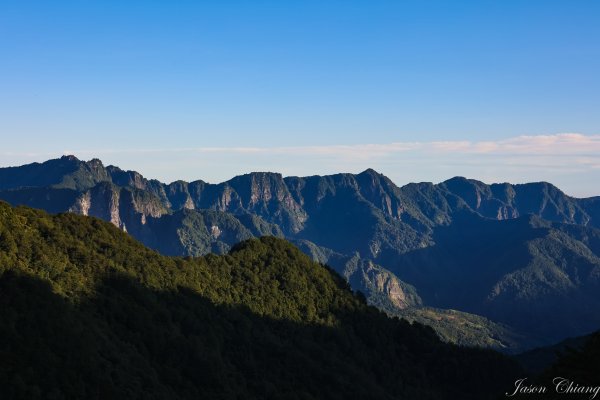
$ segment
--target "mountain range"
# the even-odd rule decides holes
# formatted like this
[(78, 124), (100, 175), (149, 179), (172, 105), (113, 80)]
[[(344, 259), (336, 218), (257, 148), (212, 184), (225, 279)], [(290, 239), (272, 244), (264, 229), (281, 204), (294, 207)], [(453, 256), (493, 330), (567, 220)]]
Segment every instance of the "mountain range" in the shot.
[(600, 197), (577, 199), (566, 195), (553, 185), (544, 182), (514, 185), (508, 183), (487, 185), (479, 181), (457, 177), (438, 184), (414, 183), (399, 187), (386, 177), (370, 169), (358, 174), (338, 174), (329, 176), (285, 177), (276, 173), (249, 173), (219, 184), (177, 181), (169, 184), (147, 179), (138, 173), (104, 165), (100, 160), (81, 161), (71, 155), (45, 162), (0, 169), (0, 198), (14, 205), (25, 205), (56, 213), (68, 212), (101, 218), (112, 223), (149, 247), (169, 256), (200, 256), (210, 253), (225, 254), (238, 243), (253, 237), (272, 236), (288, 239), (314, 260), (331, 266), (346, 279), (354, 290), (361, 291), (370, 303), (390, 314), (431, 325), (442, 338), (456, 343), (491, 347), (511, 352), (557, 342), (568, 337), (586, 334), (600, 327)]

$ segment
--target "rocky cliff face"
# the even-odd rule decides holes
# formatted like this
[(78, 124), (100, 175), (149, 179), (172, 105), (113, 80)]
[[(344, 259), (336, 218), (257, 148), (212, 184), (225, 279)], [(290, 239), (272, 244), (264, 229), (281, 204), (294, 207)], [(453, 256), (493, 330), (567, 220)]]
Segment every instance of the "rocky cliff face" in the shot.
[(352, 286), (368, 294), (370, 303), (377, 305), (381, 308), (392, 312), (408, 308), (421, 306), (423, 303), (415, 288), (399, 279), (391, 272), (369, 260), (360, 259), (360, 257), (355, 256), (346, 262), (344, 266), (344, 275), (348, 280)]
[(110, 222), (122, 229), (127, 230), (127, 227), (138, 229), (137, 225), (145, 225), (147, 217), (152, 217), (157, 218), (167, 213), (168, 211), (157, 198), (146, 192), (130, 188), (122, 188), (111, 183), (107, 182), (103, 182), (86, 191), (82, 192), (72, 205), (68, 209), (68, 211), (83, 215), (96, 217)]
[(96, 186), (91, 189), (86, 191), (81, 194), (69, 211), (83, 215), (96, 217), (111, 222), (116, 226), (122, 228), (124, 227), (120, 215), (120, 189), (108, 183), (104, 183)]

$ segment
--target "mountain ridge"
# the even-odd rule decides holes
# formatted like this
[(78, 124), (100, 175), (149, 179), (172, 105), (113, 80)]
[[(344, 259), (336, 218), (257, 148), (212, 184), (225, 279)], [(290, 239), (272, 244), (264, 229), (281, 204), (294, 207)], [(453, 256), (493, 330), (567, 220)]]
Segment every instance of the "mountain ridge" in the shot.
[[(134, 171), (124, 171), (115, 166), (104, 167), (100, 160), (81, 161), (70, 155), (59, 159), (18, 167), (0, 168), (0, 199), (43, 209), (55, 213), (68, 211), (102, 218), (125, 230), (147, 245), (168, 255), (199, 256), (210, 252), (225, 253), (239, 240), (265, 235), (284, 237), (296, 244), (315, 259), (332, 266), (350, 282), (355, 290), (363, 291), (370, 302), (393, 315), (407, 314), (404, 309), (418, 310), (422, 306), (453, 309), (482, 315), (496, 323), (515, 323), (474, 298), (468, 304), (457, 301), (462, 294), (473, 292), (464, 288), (453, 294), (449, 284), (454, 280), (437, 266), (467, 265), (473, 277), (482, 276), (477, 264), (488, 263), (504, 273), (481, 287), (494, 305), (505, 298), (508, 288), (528, 277), (537, 290), (549, 290), (552, 298), (562, 295), (564, 285), (569, 285), (575, 293), (589, 292), (580, 281), (570, 279), (565, 264), (567, 257), (579, 268), (596, 270), (600, 251), (595, 243), (600, 217), (600, 197), (577, 199), (566, 195), (553, 185), (543, 182), (513, 185), (506, 183), (488, 185), (477, 180), (455, 177), (440, 183), (412, 183), (399, 187), (388, 178), (372, 169), (356, 174), (343, 173), (325, 176), (285, 177), (278, 173), (264, 172), (244, 174), (216, 185), (199, 180), (191, 182), (175, 181), (168, 184), (146, 178)], [(507, 337), (529, 335), (526, 317), (516, 320), (515, 332)], [(539, 236), (539, 225), (547, 222), (567, 225), (553, 228), (551, 235)], [(517, 221), (516, 231), (506, 236), (493, 234), (513, 225), (502, 221)], [(466, 237), (463, 243), (456, 241), (468, 227), (481, 233)], [(431, 320), (432, 308), (422, 310), (423, 320)], [(504, 256), (504, 249), (521, 249), (510, 257)], [(537, 338), (526, 346), (551, 344)], [(474, 245), (462, 253), (455, 251), (469, 243)], [(511, 296), (521, 296), (523, 290), (512, 290)], [(442, 336), (455, 337), (454, 333), (440, 331)], [(509, 267), (499, 265), (496, 259), (503, 259)], [(494, 338), (483, 338), (481, 342), (494, 342)], [(426, 270), (431, 278), (421, 278)], [(484, 247), (490, 249), (489, 253), (479, 251)], [(574, 335), (588, 333), (567, 331)], [(530, 214), (539, 220), (528, 219)]]

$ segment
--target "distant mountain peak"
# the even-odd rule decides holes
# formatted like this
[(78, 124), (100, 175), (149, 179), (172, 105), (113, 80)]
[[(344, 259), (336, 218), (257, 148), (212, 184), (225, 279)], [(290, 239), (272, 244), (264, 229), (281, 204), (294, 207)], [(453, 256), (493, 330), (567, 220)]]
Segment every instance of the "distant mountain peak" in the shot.
[(451, 178), (444, 181), (443, 183), (458, 182), (470, 182), (471, 180), (463, 176), (455, 176)]
[[(101, 160), (97, 158), (94, 158), (87, 162), (90, 165), (94, 165), (103, 166), (103, 164)], [(74, 159), (77, 160), (77, 158), (73, 156)]]
[(59, 159), (66, 161), (80, 161), (76, 156), (72, 155), (64, 155)]
[(374, 175), (381, 176), (382, 174), (371, 168), (367, 168), (367, 169), (358, 174), (359, 175)]
[(233, 179), (239, 179), (248, 178), (252, 179), (261, 178), (270, 178), (274, 179), (279, 180), (283, 179), (282, 174), (277, 172), (263, 171), (255, 171), (249, 173), (235, 176)]

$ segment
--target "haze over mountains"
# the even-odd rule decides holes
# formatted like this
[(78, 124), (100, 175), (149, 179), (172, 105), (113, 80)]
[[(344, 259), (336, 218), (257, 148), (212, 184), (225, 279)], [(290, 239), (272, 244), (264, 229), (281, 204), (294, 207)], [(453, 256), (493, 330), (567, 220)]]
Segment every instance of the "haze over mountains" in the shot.
[(179, 181), (168, 184), (146, 179), (138, 173), (104, 165), (100, 160), (81, 161), (70, 155), (44, 163), (0, 169), (0, 198), (14, 205), (23, 204), (53, 213), (69, 212), (101, 218), (126, 231), (146, 245), (166, 255), (197, 256), (213, 252), (223, 254), (238, 242), (256, 236), (271, 235), (288, 239), (315, 260), (330, 265), (346, 278), (354, 289), (362, 291), (370, 302), (389, 313), (428, 323), (445, 339), (465, 344), (485, 345), (510, 351), (556, 342), (567, 337), (586, 334), (600, 327), (600, 198), (577, 199), (568, 196), (549, 183), (487, 185), (481, 182), (458, 177), (438, 184), (415, 183), (400, 187), (371, 169), (358, 174), (285, 178), (276, 173), (250, 173), (219, 184)]

